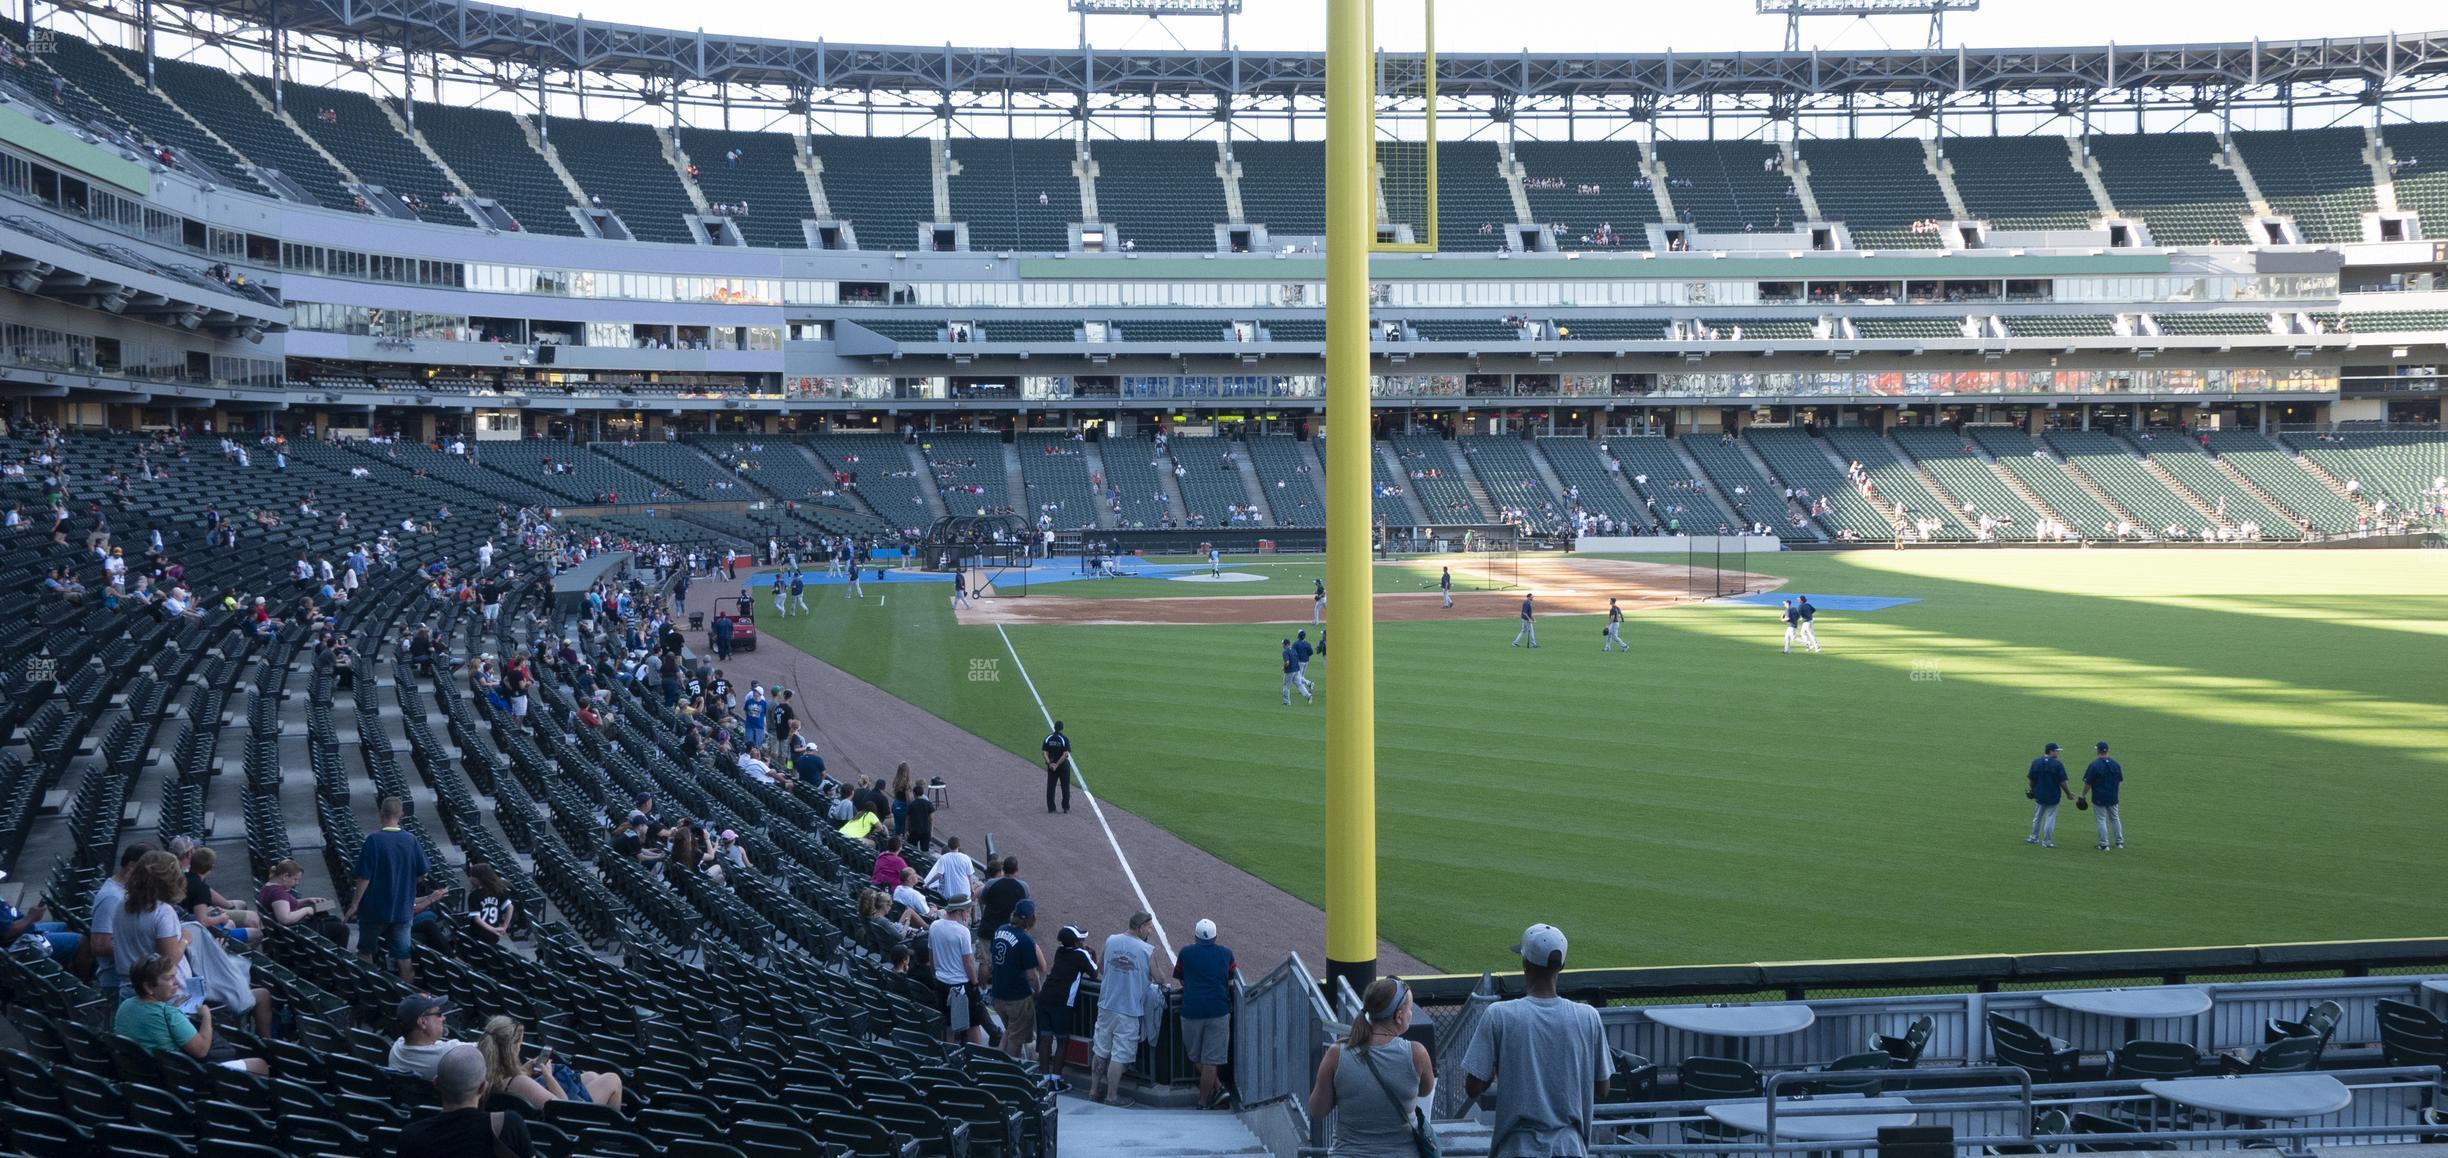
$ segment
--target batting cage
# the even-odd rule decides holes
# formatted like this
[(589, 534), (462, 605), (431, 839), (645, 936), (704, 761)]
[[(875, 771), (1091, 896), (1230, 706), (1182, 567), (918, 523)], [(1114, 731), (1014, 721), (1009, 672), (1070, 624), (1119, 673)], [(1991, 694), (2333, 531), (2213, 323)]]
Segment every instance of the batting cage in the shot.
[(967, 571), (973, 597), (1026, 597), (1035, 533), (1015, 515), (953, 515), (938, 519), (920, 539), (915, 552), (921, 569), (937, 572)]

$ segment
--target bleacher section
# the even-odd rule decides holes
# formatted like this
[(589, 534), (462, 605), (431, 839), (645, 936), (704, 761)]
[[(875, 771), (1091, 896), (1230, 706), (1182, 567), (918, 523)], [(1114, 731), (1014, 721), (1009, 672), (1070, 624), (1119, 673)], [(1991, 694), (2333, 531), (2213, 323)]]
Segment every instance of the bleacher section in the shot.
[(2308, 522), (2312, 529), (2332, 533), (2354, 531), (2363, 512), (2296, 461), (2294, 454), (2260, 434), (2249, 431), (2219, 431), (2211, 434), (2209, 448), (2224, 462), (2285, 507), (2287, 513)]
[(548, 123), (551, 146), (580, 187), (616, 215), (638, 240), (688, 245), (699, 241), (687, 218), (698, 212), (663, 150), (659, 131), (644, 124), (552, 117)]
[(70, 117), (99, 126), (132, 139), (140, 135), (124, 118), (45, 65), (41, 58), (25, 51), (24, 25), (13, 19), (0, 18), (0, 38), (12, 47), (11, 53), (0, 53), (0, 77), (45, 100), (54, 100), (54, 82), (60, 83), (56, 103)]
[(1266, 492), (1266, 500), (1272, 511), (1276, 525), (1288, 527), (1320, 527), (1324, 525), (1325, 507), (1315, 477), (1309, 472), (1299, 442), (1289, 435), (1265, 435), (1246, 438), (1244, 445), (1257, 476)]
[[(176, 60), (156, 58), (156, 81), (163, 93), (221, 139), (257, 165), (277, 170), (328, 209), (351, 209), (354, 195), (344, 187), (344, 177), (306, 142), (266, 111), (231, 72)], [(144, 67), (140, 54), (113, 53), (136, 69)]]
[(984, 323), (982, 341), (1026, 343), (1065, 343), (1081, 341), (1081, 325), (1078, 321), (1058, 320), (1016, 320), (1012, 321), (991, 321)]
[(1815, 322), (1806, 319), (1738, 318), (1708, 318), (1699, 320), (1702, 326), (1718, 335), (1720, 340), (1761, 341), (1813, 341)]
[(1237, 140), (1231, 146), (1234, 158), (1241, 168), (1240, 193), (1245, 222), (1266, 225), (1274, 236), (1322, 236), (1325, 231), (1323, 197), (1325, 166), (1322, 142)]
[(2448, 238), (2448, 122), (2391, 123), (2382, 128), (2382, 138), (2396, 164), (2391, 180), (2400, 209), (2419, 214), (2422, 236), (2431, 239)]
[(613, 502), (632, 504), (665, 500), (673, 497), (668, 488), (574, 444), (549, 440), (525, 439), (487, 442), (476, 446), (479, 462), (487, 468), (562, 496), (565, 500), (582, 503)]
[[(853, 488), (839, 487), (830, 469), (791, 438), (776, 436), (694, 436), (690, 443), (709, 457), (728, 474), (734, 474), (748, 486), (787, 503), (798, 504), (801, 517), (821, 525), (829, 532), (873, 533), (898, 529), (872, 513)], [(728, 497), (737, 497), (737, 492), (722, 492)]]
[[(1035, 433), (1019, 435), (1016, 447), (1027, 491), (1026, 502), (1014, 505), (1032, 523), (1042, 514), (1050, 515), (1054, 526), (1061, 529), (1093, 528), (1098, 525), (1101, 505), (1095, 494), (1084, 448), (1086, 444), (1059, 434)], [(998, 444), (995, 465), (1000, 469), (1002, 461)], [(1053, 510), (1045, 510), (1046, 504), (1054, 504)]]
[(1616, 483), (1621, 476), (1609, 470), (1606, 458), (1598, 452), (1598, 444), (1578, 436), (1541, 437), (1536, 444), (1564, 486), (1579, 488), (1579, 505), (1592, 512), (1610, 517), (1619, 524), (1619, 533), (1635, 534), (1653, 531), (1656, 521)]
[(1652, 521), (1668, 533), (1709, 534), (1732, 530), (1719, 506), (1709, 497), (1707, 481), (1694, 475), (1675, 451), (1673, 441), (1662, 437), (1620, 437), (1607, 440), (1606, 447), (1622, 465), (1621, 477), (1647, 500)]
[[(948, 180), (952, 218), (967, 224), (970, 248), (983, 251), (1020, 250), (1062, 252), (1070, 248), (1069, 225), (1082, 219), (1078, 179), (1075, 173), (1076, 145), (1066, 140), (962, 139), (950, 142), (950, 157), (959, 169)], [(1108, 241), (1116, 246), (1130, 235), (1125, 233)], [(836, 182), (827, 181), (827, 192), (830, 199)]]
[(2088, 184), (2071, 163), (2071, 155), (2064, 137), (2043, 135), (2023, 137), (1948, 137), (1943, 144), (1944, 155), (1952, 167), (1952, 178), (1968, 212), (1999, 230), (2080, 230), (2100, 213)]
[(2128, 448), (2113, 435), (2097, 431), (2058, 431), (2046, 433), (2045, 441), (2065, 459), (2069, 469), (2081, 472), (2156, 537), (2173, 525), (2187, 538), (2193, 538), (2205, 524), (2207, 519), (2186, 500), (2142, 468)]
[(1614, 342), (1656, 341), (1666, 339), (1668, 323), (1657, 319), (1613, 319), (1576, 317), (1556, 320), (1560, 340)]
[(1944, 236), (1937, 232), (1914, 232), (1909, 227), (1918, 220), (1948, 221), (1953, 214), (1935, 177), (1928, 172), (1922, 143), (1912, 140), (1822, 140), (1806, 140), (1797, 147), (1823, 218), (1848, 224), (1857, 249), (1943, 248)]
[(1175, 252), (1212, 252), (1217, 248), (1214, 226), (1230, 222), (1223, 184), (1216, 173), (1219, 154), (1213, 140), (1179, 141), (1107, 141), (1093, 146), (1099, 216), (1123, 238), (1131, 239), (1141, 249)]
[(763, 497), (764, 492), (688, 444), (656, 441), (635, 442), (603, 441), (589, 444), (588, 450), (610, 459), (633, 472), (683, 496), (705, 500), (752, 501)]
[[(1999, 465), (2086, 538), (2110, 540), (2117, 539), (2116, 528), (2125, 520), (2090, 494), (2053, 455), (2020, 428), (1990, 426), (1967, 427), (1965, 433), (1996, 458)], [(2135, 527), (2137, 531), (2155, 538), (2155, 528)]]
[(2370, 169), (2363, 158), (2366, 136), (2360, 127), (2286, 131), (2237, 131), (2230, 138), (2273, 212), (2292, 216), (2304, 240), (2318, 244), (2363, 241), (2362, 215), (2377, 208)]
[(2272, 333), (2271, 316), (2264, 312), (2251, 313), (2161, 313), (2153, 315), (2163, 334), (2174, 336), (2258, 336)]
[[(1892, 541), (1892, 524), (1900, 518), (1891, 511), (1896, 498), (1879, 505), (1860, 495), (1810, 435), (1798, 429), (1753, 427), (1743, 436), (1777, 477), (1773, 482), (1801, 487), (1829, 501), (1829, 509), (1816, 517), (1832, 532), (1848, 533), (1865, 541)], [(1768, 512), (1776, 512), (1771, 526), (1789, 523), (1780, 485), (1736, 500), (1766, 499), (1752, 504), (1761, 513), (1753, 517), (1770, 522)], [(1933, 516), (1934, 500), (1917, 510), (1909, 510), (1900, 517), (1903, 523)], [(1732, 484), (1727, 482), (1726, 493), (1732, 497)], [(1716, 464), (1703, 462), (1715, 473)]]
[(528, 232), (577, 238), (585, 234), (569, 212), (570, 193), (542, 156), (530, 146), (518, 121), (508, 112), (421, 103), (416, 106), (416, 121), (429, 146), (454, 171), (473, 182), (475, 191), (496, 201)]
[[(466, 227), (472, 225), (467, 213), (445, 199), (456, 191), (450, 181), (414, 143), (397, 131), (390, 116), (372, 98), (357, 92), (302, 84), (292, 80), (283, 83), (284, 101), (292, 121), (360, 179), (397, 195), (415, 196), (421, 204), (413, 207), (422, 221)], [(269, 101), (271, 88), (267, 78), (249, 76), (246, 81)], [(488, 184), (484, 196), (497, 197), (489, 188), (496, 178), (492, 169), (482, 169), (478, 175)], [(323, 121), (320, 114), (327, 109), (335, 115), (330, 123)]]
[[(1175, 438), (1168, 441), (1169, 454), (1184, 470), (1177, 483), (1187, 513), (1204, 526), (1233, 526), (1232, 511), (1235, 504), (1247, 509), (1253, 500), (1236, 462), (1248, 456), (1238, 443), (1224, 438)], [(1110, 450), (1107, 455), (1109, 471), (1117, 471)]]
[[(1107, 489), (1120, 493), (1121, 511), (1115, 517), (1119, 526), (1134, 529), (1159, 527), (1170, 515), (1170, 506), (1164, 499), (1160, 472), (1170, 473), (1173, 459), (1165, 456), (1160, 466), (1153, 438), (1107, 438), (1099, 444)], [(1021, 448), (1024, 470), (1030, 465), (1030, 449), (1025, 443)], [(1185, 510), (1196, 511), (1196, 505), (1185, 501)], [(1200, 440), (1192, 445), (1203, 446), (1212, 440)], [(1186, 501), (1189, 490), (1185, 479), (1184, 492)]]
[(2318, 316), (2323, 320), (2333, 322), (2346, 333), (2393, 333), (2423, 331), (2434, 332), (2448, 330), (2448, 310), (2423, 311), (2380, 311)]
[(2212, 163), (2222, 152), (2218, 139), (2210, 133), (2168, 133), (2143, 136), (2096, 136), (2089, 139), (2092, 152), (2100, 167), (2100, 179), (2118, 213), (2143, 219), (2157, 243), (2164, 245), (2246, 244), (2249, 240), (2243, 221), (2252, 209), (2234, 175)]
[(1566, 250), (1599, 243), (1592, 240), (1603, 227), (1610, 227), (1620, 239), (1607, 248), (1647, 249), (1645, 225), (1658, 221), (1657, 201), (1642, 172), (1639, 146), (1628, 140), (1597, 142), (1555, 142), (1520, 140), (1514, 144), (1514, 156), (1524, 169), (1525, 191), (1535, 223), (1557, 227), (1557, 244)]
[(1508, 436), (1465, 436), (1455, 441), (1466, 453), (1471, 469), (1500, 511), (1507, 509), (1519, 511), (1533, 533), (1554, 533), (1571, 529), (1571, 500), (1549, 488), (1539, 472), (1529, 444), (1520, 438)]
[(935, 219), (929, 140), (914, 138), (876, 138), (816, 135), (809, 138), (810, 151), (822, 164), (821, 178), (830, 212), (851, 224), (861, 250), (915, 250), (919, 244), (919, 223)]
[[(1974, 520), (1983, 515), (2005, 521), (2003, 526), (1992, 530), (1995, 537), (2010, 541), (2033, 540), (2042, 521), (2056, 521), (2046, 512), (2032, 506), (1994, 474), (1986, 457), (1955, 432), (1932, 427), (1899, 427), (1892, 431), (1894, 443), (1922, 467), (1955, 501), (1972, 505)], [(1875, 434), (1855, 428), (1846, 428), (1831, 433), (1832, 440), (1847, 457), (1871, 465), (1870, 450), (1881, 442)]]
[[(1491, 251), (1506, 248), (1506, 235), (1517, 216), (1508, 185), (1498, 166), (1500, 148), (1493, 141), (1441, 141), (1437, 144), (1438, 214), (1439, 248), (1451, 252)], [(1402, 179), (1398, 170), (1389, 166), (1388, 186), (1399, 186)], [(1400, 205), (1400, 189), (1389, 189), (1388, 198)], [(1479, 232), (1486, 224), (1495, 226), (1489, 234)]]
[(201, 170), (203, 177), (269, 196), (272, 191), (247, 173), (245, 164), (159, 95), (136, 81), (101, 49), (76, 36), (54, 31), (51, 40), (53, 50), (42, 56), (44, 63), (154, 141), (172, 147)]
[[(920, 445), (931, 466), (948, 512), (956, 513), (1021, 511), (1023, 505), (1012, 500), (1001, 438), (995, 434), (935, 433), (920, 435)], [(1036, 513), (1030, 509), (1025, 516), (1034, 523)]]
[(2220, 521), (2235, 529), (2248, 522), (2258, 528), (2260, 538), (2271, 540), (2295, 540), (2301, 536), (2294, 518), (2276, 510), (2223, 474), (2195, 437), (2176, 431), (2163, 430), (2127, 439), (2127, 445), (2164, 470), (2195, 497), (2212, 506)]
[[(1911, 525), (1934, 516), (1942, 523), (1934, 532), (1935, 541), (1960, 541), (1977, 539), (1978, 502), (1974, 516), (1967, 518), (1957, 505), (1931, 490), (1903, 459), (1875, 432), (1859, 427), (1844, 427), (1825, 431), (1825, 442), (1838, 458), (1860, 463), (1876, 493), (1878, 509), (1892, 521), (1894, 507), (1900, 503), (1906, 510), (1906, 522)], [(2028, 520), (2019, 527), (2008, 526), (2001, 532), (1993, 530), (1993, 537), (2009, 539), (2030, 539), (2032, 528)], [(2012, 517), (2020, 503), (1991, 513), (1993, 517)]]
[(2045, 315), (2023, 316), (2007, 315), (2002, 318), (2010, 336), (2021, 338), (2105, 338), (2114, 336), (2114, 318), (2109, 316), (2085, 315)]
[(1706, 233), (1790, 232), (1803, 220), (1803, 210), (1789, 175), (1781, 167), (1769, 168), (1767, 163), (1780, 155), (1777, 145), (1752, 141), (1658, 141), (1653, 151), (1668, 173), (1670, 198), (1685, 222)]
[(1965, 339), (1963, 319), (1958, 317), (1914, 317), (1892, 318), (1855, 316), (1853, 320), (1859, 337), (1866, 340), (1939, 339)]
[(1415, 319), (1410, 325), (1420, 341), (1519, 342), (1523, 339), (1520, 328), (1495, 319)]
[(2343, 431), (2323, 437), (2310, 434), (2287, 435), (2281, 440), (2339, 481), (2340, 485), (2358, 484), (2357, 494), (2366, 502), (2385, 499), (2389, 508), (2381, 514), (2392, 519), (2403, 513), (2435, 510), (2448, 500), (2435, 489), (2440, 478), (2448, 477), (2448, 440), (2435, 432), (2399, 431)]
[[(682, 127), (677, 132), (682, 150), (699, 170), (695, 180), (709, 203), (747, 204), (750, 214), (733, 218), (749, 245), (796, 249), (808, 247), (802, 221), (816, 217), (805, 176), (794, 163), (797, 142), (787, 133), (731, 131)], [(725, 158), (732, 149), (742, 154), (735, 164)]]
[[(1414, 526), (1419, 520), (1412, 513), (1406, 495), (1416, 494), (1417, 485), (1406, 480), (1386, 462), (1384, 454), (1374, 447), (1370, 455), (1371, 479), (1371, 523), (1397, 528)], [(1431, 524), (1445, 522), (1433, 509), (1427, 508), (1425, 496), (1419, 496)], [(1316, 443), (1322, 456), (1330, 455), (1327, 442)]]
[(1816, 537), (1808, 527), (1796, 527), (1790, 520), (1790, 511), (1779, 490), (1759, 474), (1735, 443), (1715, 435), (1682, 435), (1678, 440), (1685, 451), (1707, 472), (1716, 496), (1746, 524), (1755, 523), (1782, 539), (1801, 542), (1815, 541)]
[(1408, 477), (1395, 480), (1397, 485), (1406, 486), (1419, 501), (1431, 523), (1442, 524), (1484, 523), (1494, 521), (1493, 512), (1482, 509), (1470, 492), (1459, 471), (1446, 441), (1434, 435), (1400, 435), (1384, 440), (1396, 450), (1406, 475), (1416, 472), (1428, 473), (1430, 477)]
[[(924, 492), (899, 438), (884, 434), (864, 435), (813, 435), (806, 440), (807, 447), (818, 455), (824, 466), (848, 477), (850, 487), (880, 516), (896, 528), (924, 528), (935, 522), (935, 510), (925, 501)], [(974, 510), (973, 506), (947, 509)]]

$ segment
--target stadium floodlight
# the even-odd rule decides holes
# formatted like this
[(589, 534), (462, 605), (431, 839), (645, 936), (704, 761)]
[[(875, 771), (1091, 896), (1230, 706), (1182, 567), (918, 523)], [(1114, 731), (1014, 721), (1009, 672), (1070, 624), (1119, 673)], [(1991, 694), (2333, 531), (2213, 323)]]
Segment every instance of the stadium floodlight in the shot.
[(1944, 17), (1949, 12), (1967, 12), (1977, 10), (1981, 0), (1755, 0), (1756, 14), (1786, 17), (1785, 51), (1800, 51), (1800, 24), (1804, 17), (1831, 16), (1871, 17), (1876, 16), (1928, 16), (1930, 21), (1927, 48), (1942, 48)]

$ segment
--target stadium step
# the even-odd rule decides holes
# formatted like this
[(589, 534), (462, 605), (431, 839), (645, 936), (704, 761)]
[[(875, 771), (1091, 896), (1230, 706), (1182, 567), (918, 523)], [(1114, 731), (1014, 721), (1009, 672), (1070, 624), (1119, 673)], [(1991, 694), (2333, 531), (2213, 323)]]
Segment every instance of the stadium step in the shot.
[[(1006, 481), (1006, 493), (1012, 497), (1010, 504), (1014, 511), (1034, 511), (1035, 503), (1027, 497), (1030, 493), (1016, 443), (1003, 443), (999, 448)], [(1098, 503), (1099, 526), (1107, 526), (1106, 504)], [(1032, 519), (1034, 515), (1023, 515)]]
[[(1899, 464), (1912, 473), (1917, 480), (1931, 493), (1947, 503), (1951, 514), (1960, 514), (1966, 505), (1965, 500), (1947, 489), (1920, 463), (1906, 452), (1904, 448), (1890, 437), (1883, 434), (1880, 439)], [(2035, 508), (2045, 511), (2045, 507), (2034, 503)]]
[(2292, 452), (2293, 461), (2328, 489), (2350, 502), (2361, 513), (2367, 515), (2373, 513), (2370, 504), (2359, 494), (2348, 490), (2337, 476), (2309, 457), (2299, 452)]
[(1263, 484), (1259, 478), (1245, 446), (1237, 446), (1229, 453), (1245, 488), (1247, 500), (1264, 514), (1266, 525), (1279, 525)]
[(1271, 1153), (1235, 1114), (1191, 1109), (1160, 1109), (1100, 1105), (1081, 1097), (1066, 1096), (1061, 1099), (1061, 1144), (1064, 1151), (1088, 1154), (1130, 1154), (1138, 1158), (1201, 1158), (1230, 1155), (1265, 1155)]
[(1444, 442), (1449, 455), (1473, 500), (1478, 506), (1484, 516), (1493, 520), (1500, 508), (1475, 469), (1461, 442), (1449, 439)]
[[(1391, 444), (1383, 441), (1377, 441), (1372, 444), (1374, 451), (1383, 465), (1393, 472), (1393, 478), (1408, 480), (1409, 472)], [(1403, 488), (1403, 509), (1409, 513), (1414, 526), (1424, 526), (1430, 524), (1425, 507), (1414, 492), (1417, 488), (1406, 484)], [(1474, 487), (1473, 498), (1478, 501), (1479, 494)]]
[[(1742, 521), (1725, 501), (1713, 479), (1681, 444), (1680, 438), (1666, 438), (1665, 442), (1679, 461), (1685, 478), (1696, 480), (1709, 480), (1710, 484), (1704, 494), (1710, 510), (1692, 512), (1693, 518), (1690, 522), (1697, 526), (1705, 526), (1705, 516), (1714, 515), (1727, 526), (1740, 526)], [(1819, 533), (1814, 523), (1814, 534)]]
[(2220, 516), (2214, 506), (2179, 480), (2161, 464), (2155, 461), (2129, 438), (2120, 436), (2120, 440), (2130, 448), (2144, 471), (2156, 479), (2171, 492), (2191, 506), (2205, 519), (2218, 526), (2231, 527), (2230, 520)]
[(936, 481), (933, 466), (927, 461), (921, 448), (914, 443), (905, 443), (903, 449), (933, 519), (944, 517), (948, 509)]
[(2212, 457), (2210, 461), (2214, 470), (2231, 483), (2254, 497), (2273, 510), (2285, 514), (2299, 524), (2307, 524), (2311, 521), (2301, 512), (2284, 503), (2239, 471), (2222, 457)]

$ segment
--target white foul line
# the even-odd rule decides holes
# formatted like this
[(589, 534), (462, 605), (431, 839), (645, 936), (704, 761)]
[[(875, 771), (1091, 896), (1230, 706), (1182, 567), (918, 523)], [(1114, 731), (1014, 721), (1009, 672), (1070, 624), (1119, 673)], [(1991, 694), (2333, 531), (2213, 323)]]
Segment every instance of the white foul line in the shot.
[[(1176, 960), (1163, 926), (1120, 845), (1093, 792), (1087, 786), (1074, 754), (1072, 761), (1073, 779), (1090, 806), (1142, 910), (1150, 913), (1157, 936), (1157, 947), (1166, 953), (1169, 965)], [(1054, 721), (1002, 625), (998, 624), (997, 631), (1051, 733)]]

